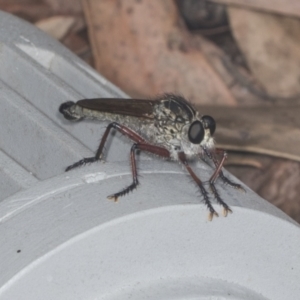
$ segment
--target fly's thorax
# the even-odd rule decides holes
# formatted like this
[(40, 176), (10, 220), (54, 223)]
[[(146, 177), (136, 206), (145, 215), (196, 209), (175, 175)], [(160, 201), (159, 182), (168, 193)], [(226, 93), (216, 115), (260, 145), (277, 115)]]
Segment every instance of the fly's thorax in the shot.
[(155, 120), (161, 123), (167, 123), (171, 125), (177, 124), (178, 127), (189, 122), (193, 117), (193, 116), (189, 110), (185, 107), (178, 106), (174, 101), (166, 100), (161, 100), (160, 102), (153, 107), (153, 112)]
[(167, 144), (180, 144), (181, 137), (183, 128), (190, 122), (188, 116), (184, 111), (176, 110), (172, 107), (168, 107), (164, 101), (163, 101), (154, 107), (154, 126), (156, 127), (156, 131), (157, 139)]

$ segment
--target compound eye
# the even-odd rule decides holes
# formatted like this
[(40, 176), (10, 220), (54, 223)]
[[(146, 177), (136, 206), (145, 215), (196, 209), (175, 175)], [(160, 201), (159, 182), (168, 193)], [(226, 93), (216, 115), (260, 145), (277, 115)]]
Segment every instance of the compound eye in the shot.
[(204, 129), (202, 123), (199, 121), (194, 121), (191, 125), (188, 132), (188, 137), (191, 143), (196, 144), (198, 144), (203, 140), (204, 136)]
[(203, 122), (203, 124), (205, 129), (209, 129), (210, 131), (210, 132), (211, 137), (214, 133), (216, 129), (216, 124), (215, 120), (210, 116), (206, 115), (201, 118)]

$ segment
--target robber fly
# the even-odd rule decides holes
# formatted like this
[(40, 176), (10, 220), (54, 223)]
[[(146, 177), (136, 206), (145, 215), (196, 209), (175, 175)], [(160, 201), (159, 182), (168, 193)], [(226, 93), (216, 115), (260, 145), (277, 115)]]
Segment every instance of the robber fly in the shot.
[[(212, 205), (207, 192), (202, 182), (196, 175), (189, 165), (188, 160), (196, 156), (209, 159), (215, 164), (215, 169), (209, 180), (210, 189), (216, 200), (223, 208), (223, 213), (226, 217), (228, 212), (232, 212), (230, 208), (222, 199), (214, 184), (218, 176), (227, 184), (237, 189), (244, 189), (238, 184), (234, 183), (224, 176), (222, 171), (222, 167), (226, 158), (226, 152), (215, 148), (213, 136), (217, 125), (211, 116), (205, 115), (201, 116), (186, 99), (180, 96), (171, 94), (166, 94), (153, 100), (122, 99), (108, 98), (86, 99), (80, 100), (75, 103), (70, 101), (61, 104), (59, 111), (63, 114), (65, 118), (71, 121), (79, 121), (83, 119), (107, 120), (112, 122), (106, 128), (95, 156), (83, 159), (66, 168), (67, 171), (87, 163), (91, 163), (102, 159), (104, 146), (111, 129), (115, 129), (128, 137), (134, 142), (131, 148), (131, 159), (133, 182), (128, 186), (119, 192), (113, 194), (107, 197), (116, 201), (121, 195), (122, 197), (137, 187), (139, 183), (138, 179), (135, 155), (137, 150), (144, 151), (169, 159), (182, 163), (200, 189), (204, 201), (209, 211), (209, 220), (218, 215)], [(222, 156), (220, 162), (216, 157), (217, 152), (221, 152)]]

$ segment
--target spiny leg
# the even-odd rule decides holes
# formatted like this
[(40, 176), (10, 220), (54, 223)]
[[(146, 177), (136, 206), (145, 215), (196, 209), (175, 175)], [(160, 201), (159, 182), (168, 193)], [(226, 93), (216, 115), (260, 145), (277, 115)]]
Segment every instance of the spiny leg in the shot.
[(227, 157), (227, 152), (221, 149), (216, 149), (216, 153), (217, 152), (221, 153), (222, 157), (221, 161), (219, 162), (213, 153), (209, 152), (205, 147), (204, 149), (205, 153), (213, 162), (216, 167), (216, 168), (209, 181), (210, 188), (216, 200), (223, 208), (223, 215), (226, 216), (228, 215), (228, 212), (232, 213), (232, 211), (228, 205), (223, 201), (218, 192), (215, 186), (215, 182), (218, 177), (219, 177), (226, 183), (230, 186), (236, 189), (239, 189), (245, 191), (240, 184), (237, 184), (231, 181), (226, 177), (225, 176), (222, 171), (222, 168)]
[(212, 220), (214, 216), (218, 217), (218, 214), (213, 207), (209, 199), (209, 198), (208, 194), (203, 185), (202, 182), (196, 175), (188, 164), (185, 153), (183, 152), (179, 152), (178, 155), (179, 160), (181, 161), (186, 168), (189, 173), (200, 189), (202, 195), (204, 200), (205, 205), (206, 205), (209, 210), (209, 214), (208, 219), (210, 221)]
[(140, 136), (136, 133), (130, 129), (116, 122), (111, 122), (107, 127), (104, 133), (97, 151), (95, 156), (93, 157), (85, 158), (71, 165), (66, 168), (66, 172), (72, 169), (86, 164), (87, 163), (92, 163), (97, 161), (101, 159), (102, 157), (104, 147), (108, 136), (110, 131), (112, 128), (117, 130), (127, 136), (134, 141), (138, 143), (146, 141)]
[[(244, 192), (246, 192), (244, 188), (239, 184), (235, 183), (226, 177), (220, 168), (219, 174), (218, 175), (223, 181), (224, 182), (233, 188), (238, 189)], [(213, 162), (217, 169), (220, 164), (220, 163), (217, 159), (211, 152), (206, 149), (208, 148), (203, 148), (203, 149), (205, 153)], [(227, 157), (227, 152), (222, 149), (217, 148), (215, 151), (221, 154), (222, 158), (222, 160), (225, 155), (225, 160)]]
[(137, 172), (135, 155), (136, 145), (138, 144), (133, 144), (133, 147), (132, 145), (130, 153), (131, 163), (132, 173), (133, 181), (130, 185), (119, 192), (116, 193), (108, 196), (107, 198), (115, 201), (116, 202), (120, 196), (123, 196), (132, 191), (136, 188), (139, 183), (137, 176)]
[(228, 212), (232, 213), (232, 211), (228, 205), (223, 201), (218, 192), (214, 184), (217, 177), (219, 176), (227, 155), (225, 151), (224, 154), (220, 162), (219, 162), (216, 160), (218, 163), (218, 165), (216, 165), (216, 168), (209, 181), (210, 188), (216, 200), (223, 208), (223, 215), (226, 217), (228, 214)]
[(110, 199), (117, 201), (119, 196), (123, 196), (132, 191), (136, 188), (139, 183), (137, 176), (137, 171), (135, 155), (135, 151), (137, 150), (149, 152), (163, 157), (168, 158), (170, 157), (170, 154), (168, 150), (164, 148), (157, 146), (145, 143), (135, 143), (131, 148), (130, 156), (131, 158), (131, 162), (133, 181), (131, 184), (119, 192), (118, 192), (107, 197)]
[(95, 156), (96, 157), (92, 157), (84, 158), (77, 162), (69, 166), (65, 169), (66, 172), (70, 171), (70, 170), (80, 166), (84, 165), (88, 163), (92, 163), (100, 159), (98, 158)]

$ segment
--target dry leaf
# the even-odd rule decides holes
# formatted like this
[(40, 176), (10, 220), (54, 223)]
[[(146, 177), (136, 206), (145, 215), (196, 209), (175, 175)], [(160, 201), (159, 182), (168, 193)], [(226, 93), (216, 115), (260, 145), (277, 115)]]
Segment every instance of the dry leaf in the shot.
[(217, 123), (216, 138), (218, 147), (230, 150), (234, 150), (244, 152), (263, 154), (294, 160), (300, 162), (300, 130), (299, 105), (295, 106), (270, 106), (248, 107), (213, 107), (203, 106), (198, 109), (200, 113), (213, 116)]
[(258, 91), (259, 89), (253, 77), (244, 69), (233, 64), (224, 52), (214, 44), (201, 36), (197, 36), (196, 40), (197, 44), (197, 48), (203, 53), (210, 64), (223, 80), (227, 87), (238, 101), (240, 105), (241, 104), (245, 104), (250, 105), (260, 104), (264, 100), (262, 95), (257, 95), (260, 93), (253, 93), (253, 89), (257, 88)]
[(238, 8), (230, 7), (228, 11), (233, 34), (248, 63), (248, 65), (255, 77), (265, 89), (269, 95), (284, 97), (291, 97), (300, 95), (300, 86), (299, 82), (300, 74), (300, 38), (300, 20), (287, 17), (273, 15), (265, 13)]
[(74, 17), (60, 16), (56, 16), (41, 20), (35, 24), (36, 26), (53, 37), (59, 40), (63, 38), (70, 30), (75, 23), (75, 19)]
[(82, 10), (81, 1), (79, 0), (44, 0), (42, 1), (46, 3), (55, 11), (56, 11), (61, 14), (63, 13), (65, 14), (67, 13), (72, 14), (77, 13), (77, 14), (82, 12)]
[(243, 7), (272, 12), (294, 16), (300, 16), (300, 1), (298, 0), (278, 0), (274, 1), (266, 0), (211, 0), (211, 2), (216, 2), (222, 4), (232, 4)]
[[(298, 222), (300, 223), (300, 200), (299, 196), (300, 192), (300, 163), (283, 159), (277, 159), (261, 155), (251, 155), (247, 154), (245, 158), (251, 159), (256, 161), (262, 165), (261, 169), (250, 167), (240, 167), (226, 166), (227, 169), (241, 180), (252, 189), (265, 199), (282, 210)], [(229, 158), (237, 156), (235, 153), (229, 153)]]
[[(43, 3), (27, 3), (27, 1), (24, 3), (18, 3), (22, 1), (23, 0), (17, 1), (11, 1), (8, 3), (4, 3), (0, 0), (0, 9), (4, 11), (15, 15), (30, 22), (35, 22), (40, 19), (47, 18), (53, 15), (53, 11), (47, 7), (47, 5)], [(33, 1), (36, 2), (41, 2), (39, 1)]]
[(224, 165), (227, 169), (228, 166), (237, 166), (242, 167), (240, 166), (246, 167), (250, 167), (258, 169), (263, 169), (263, 166), (261, 162), (257, 159), (252, 158), (247, 156), (248, 157), (245, 157), (239, 154), (239, 152), (235, 152), (233, 156), (231, 152), (231, 154), (226, 160), (224, 164)]
[(154, 95), (164, 92), (180, 93), (192, 101), (200, 103), (220, 103), (234, 105), (236, 101), (227, 87), (218, 74), (210, 65), (203, 55), (194, 45), (193, 37), (186, 29), (182, 23), (173, 0), (138, 1), (130, 0), (124, 2), (113, 0), (108, 1), (84, 0), (83, 5), (86, 17), (97, 70), (132, 96), (139, 97)]

